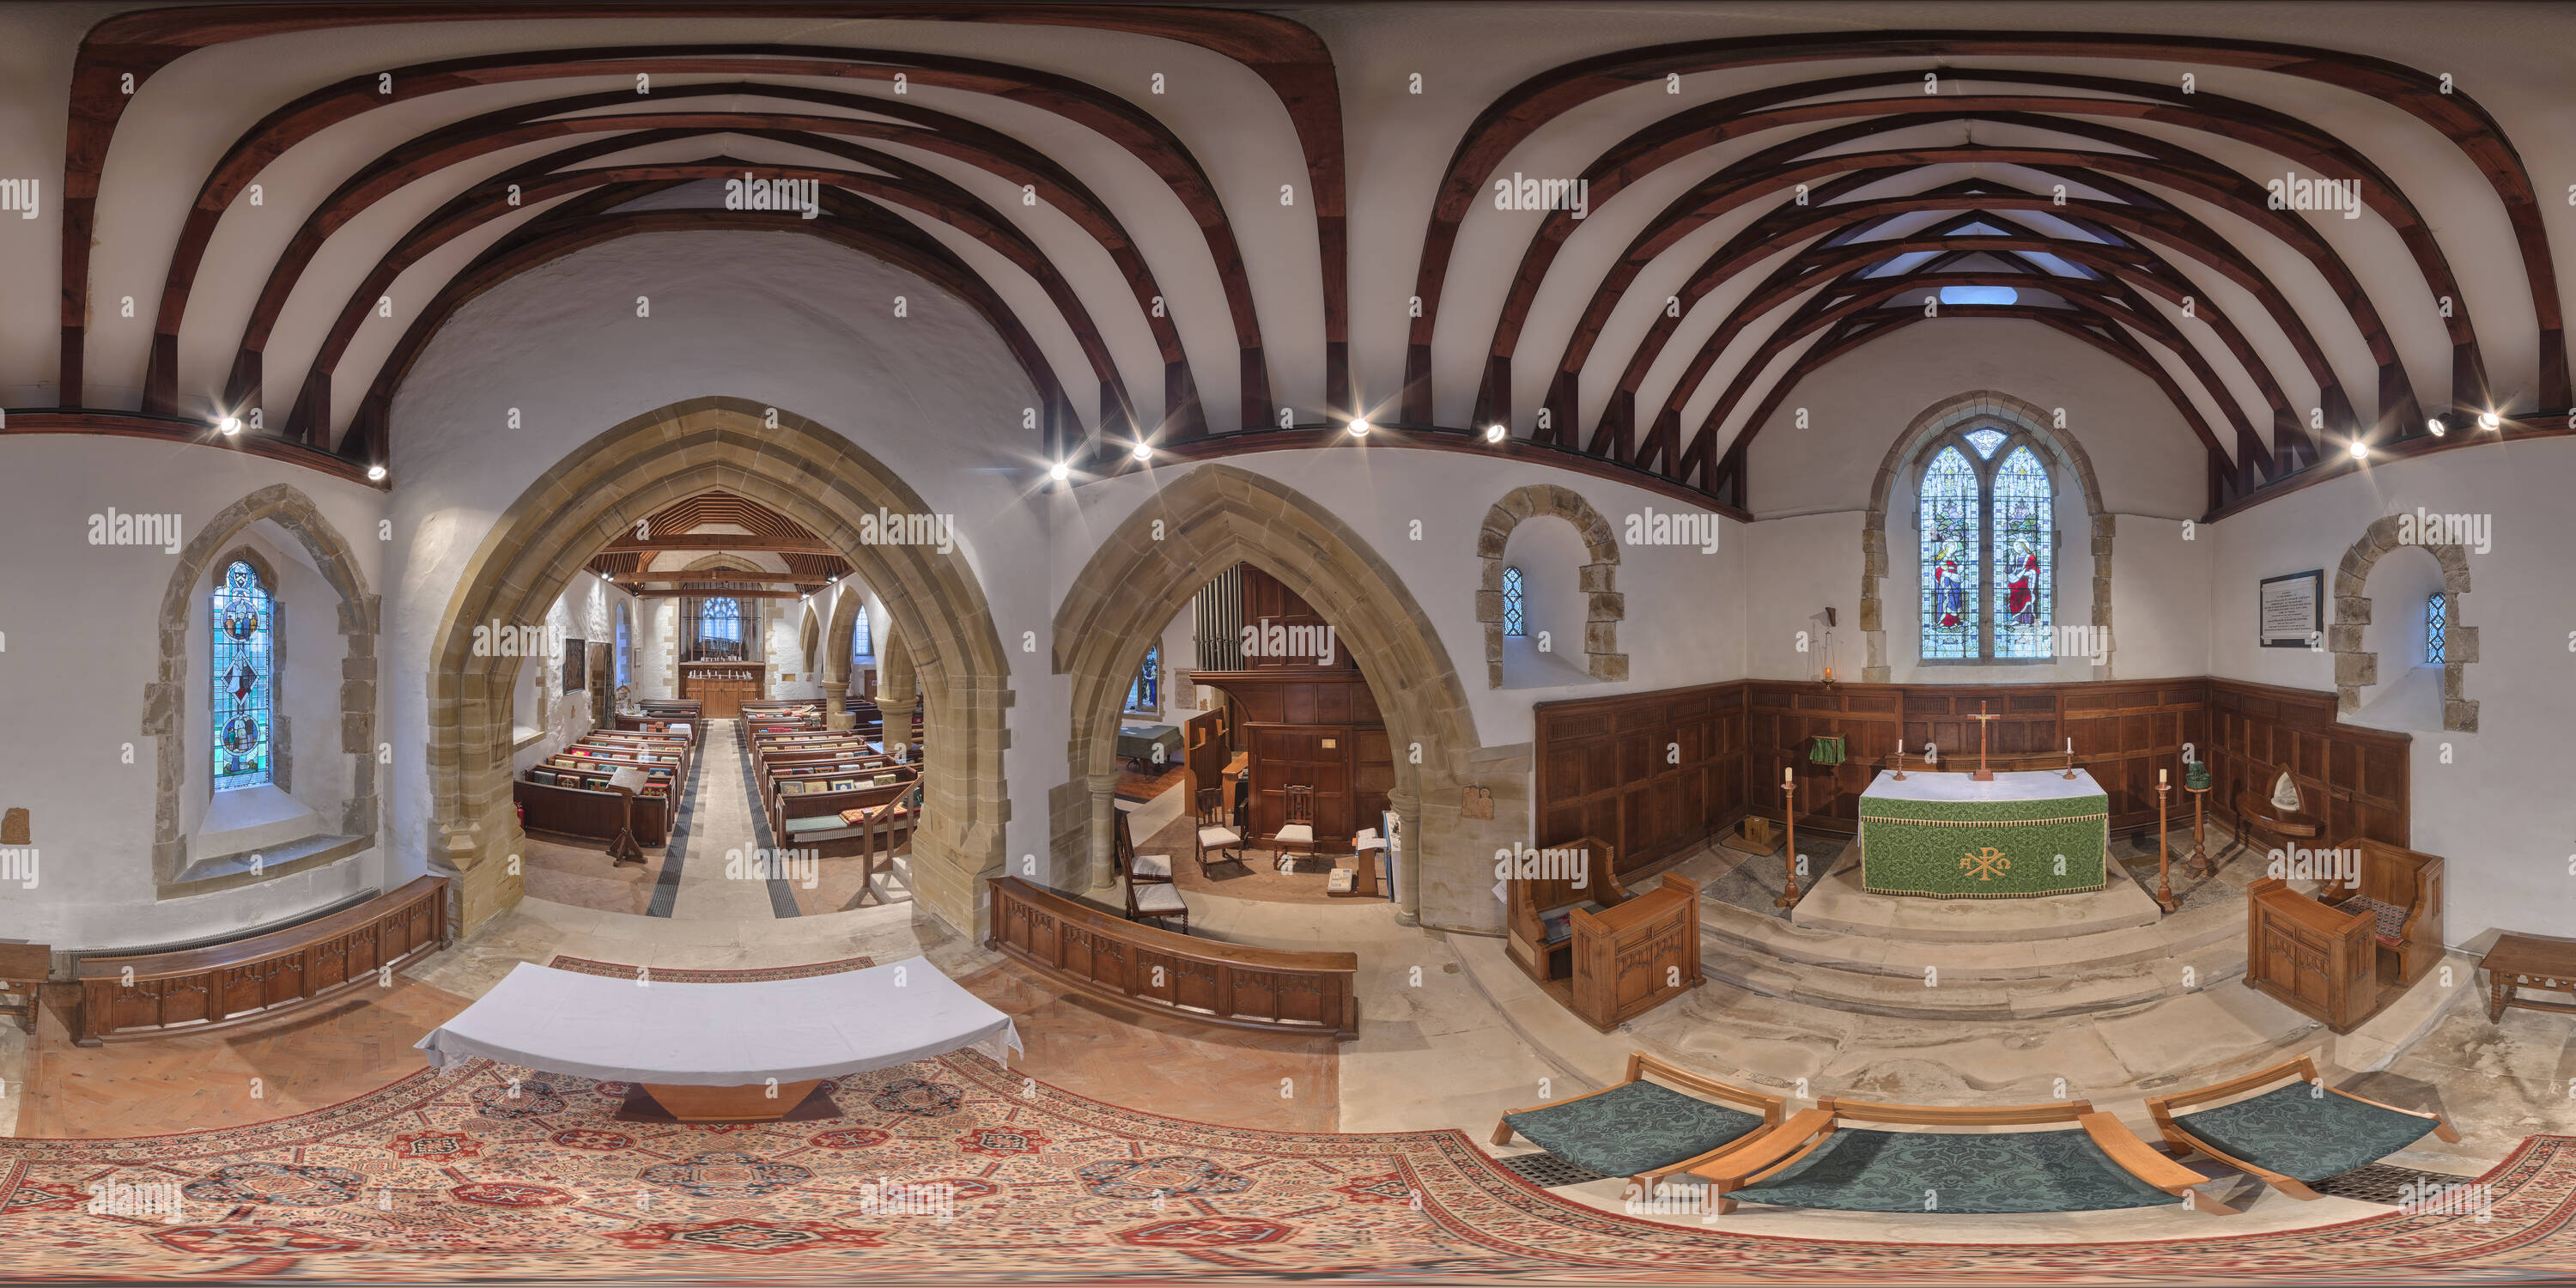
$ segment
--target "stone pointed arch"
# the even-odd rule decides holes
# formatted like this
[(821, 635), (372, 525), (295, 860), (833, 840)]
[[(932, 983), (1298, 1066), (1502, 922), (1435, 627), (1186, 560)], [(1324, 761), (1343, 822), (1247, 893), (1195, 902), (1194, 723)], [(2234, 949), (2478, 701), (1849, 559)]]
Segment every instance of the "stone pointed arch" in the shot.
[(817, 672), (819, 682), (842, 684), (845, 691), (856, 679), (853, 661), (856, 618), (864, 600), (863, 592), (853, 578), (844, 577), (835, 587), (823, 635), (821, 664)]
[(2443, 728), (2447, 731), (2478, 732), (2480, 702), (2465, 697), (2466, 668), (2478, 660), (2478, 627), (2463, 625), (2464, 599), (2472, 584), (2464, 545), (2436, 544), (2415, 539), (2413, 515), (2389, 515), (2373, 521), (2341, 558), (2334, 580), (2334, 616), (2327, 643), (2334, 656), (2338, 716), (2350, 716), (2359, 710), (2361, 689), (2378, 683), (2378, 654), (2365, 650), (2365, 628), (2371, 623), (2372, 601), (2365, 595), (2368, 578), (2380, 559), (2391, 550), (2412, 544), (2424, 548), (2440, 567), (2446, 608), (2444, 638)]
[(1917, 415), (1891, 445), (1870, 488), (1871, 505), (1862, 525), (1863, 568), (1858, 616), (1867, 651), (1862, 680), (1879, 684), (1890, 680), (1881, 585), (1890, 565), (1886, 518), (1910, 464), (1923, 445), (1964, 423), (1979, 419), (1999, 421), (2026, 432), (2053, 451), (2052, 474), (2077, 480), (2090, 520), (2090, 550), (2094, 565), (2091, 623), (2106, 643), (2102, 664), (2094, 668), (2094, 680), (2110, 679), (2116, 644), (2111, 629), (2114, 517), (2106, 509), (2090, 457), (2070, 430), (2053, 426), (2054, 417), (2045, 409), (2000, 391), (1977, 389), (1938, 401)]
[(512, 804), (508, 718), (509, 680), (499, 659), (475, 657), (471, 648), (473, 623), (537, 621), (595, 551), (665, 506), (718, 487), (778, 511), (832, 545), (908, 626), (927, 693), (929, 758), (923, 826), (915, 835), (912, 861), (918, 902), (979, 942), (985, 915), (982, 882), (1001, 868), (1008, 806), (1002, 778), (1009, 665), (979, 581), (962, 553), (942, 555), (933, 547), (862, 542), (861, 519), (879, 512), (926, 513), (929, 507), (904, 480), (841, 435), (782, 408), (769, 424), (763, 402), (714, 395), (675, 403), (620, 423), (576, 449), (527, 489), (501, 516), (467, 563), (431, 652), (428, 708), (435, 865), (455, 874), (460, 924), (476, 926), (518, 899), (521, 887), (505, 859), (519, 842)]
[[(368, 592), (348, 542), (303, 492), (289, 484), (276, 484), (254, 491), (210, 518), (184, 548), (166, 586), (159, 614), (159, 670), (145, 688), (141, 734), (156, 739), (156, 813), (152, 857), (159, 899), (184, 897), (280, 877), (359, 852), (376, 844), (381, 820), (375, 737), (377, 675), (376, 638), (381, 618), (381, 600)], [(333, 845), (306, 857), (265, 865), (257, 874), (247, 869), (190, 875), (191, 857), (179, 822), (188, 764), (202, 762), (188, 742), (185, 727), (188, 650), (196, 587), (228, 544), (261, 519), (274, 522), (294, 536), (338, 597), (338, 630), (347, 642), (339, 687), (339, 746), (352, 763), (351, 793), (337, 822), (341, 833), (364, 843)], [(275, 589), (276, 573), (256, 552), (246, 552)]]
[(1615, 589), (1619, 550), (1616, 535), (1606, 519), (1576, 492), (1550, 483), (1515, 488), (1490, 508), (1478, 535), (1477, 552), (1481, 562), (1481, 579), (1475, 597), (1476, 618), (1482, 623), (1488, 688), (1503, 686), (1505, 553), (1510, 533), (1525, 519), (1547, 517), (1563, 519), (1576, 529), (1590, 553), (1590, 562), (1579, 569), (1579, 588), (1586, 597), (1587, 617), (1584, 644), (1589, 675), (1603, 681), (1625, 681), (1628, 677), (1629, 659), (1617, 646), (1617, 627), (1624, 617), (1624, 597)]
[(1372, 687), (1388, 729), (1397, 780), (1389, 798), (1408, 830), (1406, 913), (1484, 930), (1500, 920), (1497, 907), (1478, 925), (1466, 925), (1492, 906), (1490, 844), (1478, 853), (1458, 825), (1464, 788), (1481, 747), (1464, 689), (1434, 628), (1399, 576), (1363, 539), (1325, 506), (1273, 479), (1230, 466), (1206, 463), (1163, 486), (1103, 541), (1064, 595), (1053, 621), (1054, 670), (1071, 678), (1070, 779), (1050, 792), (1052, 852), (1060, 882), (1109, 885), (1111, 800), (1118, 775), (1114, 744), (1124, 694), (1149, 645), (1210, 579), (1237, 562), (1251, 561), (1282, 582), (1334, 625)]
[(804, 604), (798, 635), (803, 664), (801, 669), (811, 676), (817, 673), (819, 655), (824, 633), (820, 618), (809, 600)]

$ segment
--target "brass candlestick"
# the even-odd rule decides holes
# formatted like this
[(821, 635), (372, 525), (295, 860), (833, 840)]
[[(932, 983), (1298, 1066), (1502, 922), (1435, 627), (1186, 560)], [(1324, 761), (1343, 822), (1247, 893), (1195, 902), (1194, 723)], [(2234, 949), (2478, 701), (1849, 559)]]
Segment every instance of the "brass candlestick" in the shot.
[(1792, 908), (1799, 900), (1796, 866), (1797, 861), (1794, 826), (1794, 771), (1784, 771), (1783, 789), (1786, 842), (1784, 849), (1784, 863), (1786, 874), (1786, 891), (1775, 903), (1775, 907)]
[(2073, 762), (2073, 753), (2070, 741), (2066, 754), (2067, 760), (2065, 771), (2062, 775), (2062, 779), (2071, 780), (2076, 777), (2076, 771)]
[(2167, 833), (2167, 824), (2169, 783), (2163, 781), (2160, 770), (2160, 780), (2157, 785), (2159, 808), (2158, 849), (2159, 865), (2159, 886), (2155, 899), (2164, 912), (2171, 913), (2177, 909), (2178, 904), (2171, 890)]
[(1904, 762), (1905, 754), (1900, 743), (1895, 755), (1897, 763), (1895, 770), (1892, 776), (1895, 781), (1904, 781), (1907, 777), (1904, 771)]

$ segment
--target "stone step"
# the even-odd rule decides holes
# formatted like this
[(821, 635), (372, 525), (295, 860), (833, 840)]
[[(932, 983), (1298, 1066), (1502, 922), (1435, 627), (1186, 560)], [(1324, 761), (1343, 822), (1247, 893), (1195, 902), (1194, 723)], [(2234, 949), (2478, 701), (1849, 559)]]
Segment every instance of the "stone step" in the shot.
[(1938, 967), (1945, 982), (2050, 980), (2137, 965), (2239, 939), (2244, 934), (2242, 910), (2221, 904), (2171, 916), (2152, 926), (2115, 929), (2077, 937), (1975, 944), (1895, 939), (1877, 935), (1849, 934), (1803, 927), (1714, 900), (1702, 900), (1702, 935), (1706, 948), (1801, 966), (1816, 966), (1856, 973), (1920, 978), (1926, 966)]
[(2235, 980), (2245, 971), (2241, 947), (2228, 940), (2109, 967), (2043, 977), (1981, 978), (1937, 969), (1928, 986), (1922, 963), (1906, 974), (1886, 969), (1860, 970), (1780, 960), (1703, 936), (1702, 969), (1713, 980), (1751, 993), (1844, 1012), (1915, 1019), (2029, 1019), (2112, 1011), (2152, 1003)]

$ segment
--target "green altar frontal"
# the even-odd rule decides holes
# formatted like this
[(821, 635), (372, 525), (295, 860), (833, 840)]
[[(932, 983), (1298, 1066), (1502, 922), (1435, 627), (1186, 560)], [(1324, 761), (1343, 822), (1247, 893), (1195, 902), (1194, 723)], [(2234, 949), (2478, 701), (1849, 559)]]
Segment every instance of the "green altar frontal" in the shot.
[(2071, 781), (2054, 771), (1998, 773), (1992, 782), (1978, 783), (1965, 773), (1915, 772), (1900, 782), (1884, 771), (1858, 801), (1862, 885), (1869, 893), (1940, 898), (2027, 898), (2104, 889), (2107, 882), (2108, 793), (2083, 770)]

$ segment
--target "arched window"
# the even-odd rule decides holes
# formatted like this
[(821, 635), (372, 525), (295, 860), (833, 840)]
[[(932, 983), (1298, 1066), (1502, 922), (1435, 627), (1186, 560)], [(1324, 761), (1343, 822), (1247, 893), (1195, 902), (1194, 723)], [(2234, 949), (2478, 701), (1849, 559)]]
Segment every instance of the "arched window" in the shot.
[(629, 687), (631, 680), (631, 662), (628, 614), (622, 602), (618, 607), (614, 628), (613, 666), (614, 670), (614, 687), (622, 689)]
[(1921, 596), (1921, 656), (1927, 660), (2044, 659), (2054, 656), (2054, 503), (2051, 477), (2029, 435), (1983, 427), (1938, 439), (1918, 487)]
[(1159, 712), (1159, 642), (1150, 645), (1127, 696), (1126, 710)]
[(697, 634), (703, 655), (708, 657), (738, 659), (748, 657), (744, 649), (745, 633), (741, 601), (728, 597), (701, 600)]
[(861, 659), (874, 657), (871, 627), (867, 610), (863, 603), (856, 606), (853, 659)]
[(2444, 664), (2446, 660), (2445, 634), (2447, 623), (2447, 603), (2444, 593), (2437, 591), (2428, 596), (2425, 612), (2425, 636), (2424, 657), (2427, 664)]
[(275, 603), (250, 563), (237, 560), (227, 567), (213, 600), (212, 666), (214, 689), (210, 706), (213, 741), (213, 783), (216, 791), (268, 784), (273, 781), (274, 657)]
[(1526, 636), (1523, 572), (1517, 566), (1506, 566), (1503, 572), (1503, 634), (1508, 637)]

